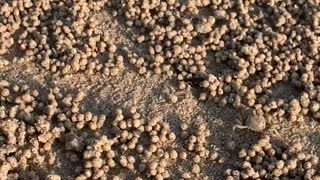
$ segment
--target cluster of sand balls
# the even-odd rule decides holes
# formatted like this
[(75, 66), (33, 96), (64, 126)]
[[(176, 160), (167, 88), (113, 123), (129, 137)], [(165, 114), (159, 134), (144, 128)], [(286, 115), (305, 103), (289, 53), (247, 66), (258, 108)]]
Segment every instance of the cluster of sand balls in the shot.
[[(237, 108), (244, 109), (250, 109), (256, 114), (264, 117), (267, 121), (289, 119), (293, 121), (302, 121), (306, 115), (320, 119), (318, 97), (319, 67), (318, 63), (319, 59), (320, 40), (318, 36), (320, 17), (318, 1), (314, 0), (304, 1), (255, 1), (243, 0), (239, 1), (203, 0), (198, 1), (194, 0), (183, 1), (173, 0), (147, 0), (143, 1), (125, 0), (121, 1), (113, 0), (86, 1), (82, 0), (59, 1), (49, 0), (32, 1), (27, 0), (1, 1), (0, 16), (0, 55), (6, 55), (11, 53), (16, 46), (21, 53), (21, 59), (37, 61), (44, 69), (54, 72), (61, 72), (65, 74), (81, 71), (86, 71), (90, 74), (97, 72), (114, 76), (124, 69), (124, 59), (136, 66), (140, 74), (145, 74), (151, 69), (157, 74), (165, 74), (176, 77), (179, 81), (179, 88), (184, 89), (188, 86), (195, 86), (203, 90), (199, 100), (212, 99), (222, 105), (230, 104)], [(132, 51), (125, 47), (117, 47), (106, 34), (95, 14), (109, 9), (114, 16), (118, 16), (121, 22), (125, 22), (126, 26), (134, 32), (135, 47), (138, 51)], [(294, 86), (296, 91), (301, 91), (300, 95), (292, 99), (272, 97), (273, 87), (282, 83)], [(120, 55), (119, 49), (125, 50), (125, 56)]]
[(202, 174), (202, 166), (204, 166), (203, 161), (207, 160), (206, 162), (212, 163), (219, 162), (219, 163), (223, 162), (223, 159), (219, 157), (218, 151), (213, 149), (209, 150), (207, 143), (207, 137), (212, 135), (209, 129), (207, 124), (203, 122), (199, 122), (189, 125), (183, 122), (180, 126), (181, 131), (180, 135), (184, 141), (184, 146), (186, 150), (180, 153), (180, 157), (185, 160), (187, 159), (187, 154), (191, 154), (192, 161), (190, 171), (183, 172), (181, 176), (184, 179), (204, 179), (208, 178), (207, 176)]
[[(182, 123), (180, 126), (181, 130), (182, 130), (181, 135), (183, 138), (187, 138), (185, 140), (186, 147), (189, 151), (194, 152), (195, 152), (196, 156), (203, 157), (201, 158), (205, 158), (209, 157), (210, 153), (206, 147), (207, 140), (205, 139), (210, 135), (210, 131), (207, 127), (207, 125), (206, 123), (202, 123), (197, 125), (188, 126), (186, 123)], [(192, 129), (189, 128), (192, 127)]]
[[(41, 91), (41, 95), (37, 89), (31, 89), (28, 85), (22, 85), (12, 84), (4, 80), (0, 80), (0, 87), (0, 156), (1, 161), (0, 170), (1, 179), (35, 179), (60, 180), (61, 177), (53, 171), (58, 161), (56, 149), (55, 148), (59, 146), (59, 142), (67, 141), (66, 150), (71, 150), (75, 149), (78, 153), (82, 151), (83, 146), (80, 141), (69, 141), (76, 130), (88, 127), (93, 130), (100, 129), (106, 119), (105, 115), (93, 115), (90, 111), (80, 115), (80, 103), (84, 97), (84, 93), (81, 92), (74, 96), (70, 95), (63, 96), (58, 87), (50, 89), (48, 93)], [(36, 168), (48, 168), (49, 172), (46, 176), (42, 175)], [(71, 156), (70, 162), (77, 161), (77, 156), (69, 152), (66, 156)], [(81, 138), (85, 138), (85, 132)], [(83, 119), (75, 117), (80, 117), (83, 115)]]
[[(190, 84), (205, 90), (200, 96), (200, 100), (211, 99), (223, 105), (230, 104), (237, 108), (254, 111), (256, 115), (264, 117), (266, 122), (277, 120), (289, 119), (293, 121), (303, 121), (306, 114), (317, 119), (320, 117), (318, 111), (319, 107), (318, 98), (319, 67), (318, 62), (320, 58), (319, 52), (320, 46), (320, 40), (318, 36), (320, 26), (319, 21), (320, 17), (318, 1), (313, 0), (307, 1), (250, 1), (246, 0), (236, 1), (214, 1), (204, 0), (200, 1), (192, 0), (187, 1), (167, 0), (139, 1), (127, 0), (120, 3), (116, 2), (110, 3), (119, 16), (125, 16), (127, 26), (138, 31), (136, 39), (137, 43), (148, 49), (142, 57), (135, 53), (129, 53), (130, 62), (138, 67), (139, 72), (145, 73), (146, 69), (153, 69), (156, 74), (164, 73), (170, 76), (176, 76), (179, 81), (179, 88), (184, 89)], [(275, 99), (272, 94), (274, 86), (282, 83), (294, 87), (296, 91), (301, 91), (300, 95), (292, 99), (282, 98)], [(222, 67), (226, 68), (224, 70), (218, 69)]]
[[(112, 122), (112, 139), (105, 135), (100, 137), (92, 142), (92, 144), (88, 145), (83, 153), (84, 165), (85, 168), (83, 174), (79, 175), (76, 179), (106, 179), (109, 171), (110, 171), (114, 168), (122, 168), (129, 171), (135, 172), (135, 171), (139, 172), (143, 175), (155, 177), (157, 179), (169, 178), (170, 174), (167, 168), (170, 164), (175, 162), (178, 158), (177, 153), (174, 149), (168, 149), (167, 146), (175, 142), (176, 136), (170, 129), (169, 124), (165, 123), (160, 117), (156, 117), (148, 121), (142, 118), (135, 108), (131, 108), (131, 116), (125, 117), (120, 109), (116, 111), (116, 114)], [(142, 178), (138, 176), (137, 179)]]
[[(39, 91), (30, 89), (27, 85), (15, 85), (1, 79), (0, 84), (0, 116), (1, 120), (0, 125), (0, 160), (1, 158), (0, 173), (1, 179), (18, 179), (19, 177), (23, 179), (39, 179), (35, 171), (32, 167), (49, 166), (47, 167), (54, 166), (56, 158), (52, 147), (56, 139), (60, 138), (65, 129), (64, 127), (57, 124), (52, 123), (54, 120), (50, 114), (51, 104), (47, 104), (46, 101), (41, 101), (39, 97)], [(55, 180), (61, 179), (54, 174), (50, 174), (48, 179)]]
[(259, 140), (256, 144), (251, 145), (249, 148), (243, 149), (239, 152), (239, 158), (242, 160), (237, 169), (228, 169), (225, 171), (226, 179), (230, 180), (237, 179), (305, 179), (316, 180), (320, 179), (320, 176), (317, 169), (319, 158), (315, 155), (308, 154), (302, 151), (304, 146), (299, 142), (294, 143), (290, 146), (276, 145), (270, 141), (270, 136), (265, 136)]
[[(65, 74), (87, 71), (90, 75), (99, 72), (105, 75), (115, 76), (124, 68), (126, 59), (137, 68), (139, 74), (146, 74), (150, 69), (156, 74), (164, 74), (179, 81), (178, 88), (182, 90), (190, 86), (201, 88), (200, 100), (212, 100), (223, 106), (229, 104), (248, 113), (244, 118), (244, 124), (255, 131), (263, 131), (270, 122), (287, 120), (301, 122), (307, 117), (320, 118), (320, 69), (319, 65), (320, 55), (320, 12), (318, 0), (283, 1), (265, 0), (261, 1), (249, 0), (189, 0), (185, 1), (175, 0), (99, 0), (95, 1), (77, 0), (58, 1), (54, 0), (13, 0), (0, 2), (0, 56), (35, 62), (44, 69), (53, 73), (59, 72)], [(0, 81), (0, 176), (9, 179), (40, 179), (57, 180), (62, 178), (54, 171), (43, 178), (39, 175), (34, 167), (53, 167), (58, 160), (53, 147), (63, 141), (68, 161), (80, 164), (76, 167), (77, 179), (122, 179), (119, 170), (137, 175), (136, 180), (147, 178), (166, 179), (171, 177), (171, 168), (177, 164), (192, 160), (192, 167), (189, 171), (180, 173), (180, 178), (187, 179), (201, 178), (201, 160), (219, 161), (218, 152), (208, 150), (207, 137), (211, 134), (206, 124), (181, 124), (181, 134), (171, 130), (169, 123), (163, 117), (145, 118), (133, 106), (128, 113), (118, 110), (113, 115), (91, 113), (80, 108), (85, 93), (63, 95), (58, 88), (54, 88), (40, 98), (38, 91), (30, 89), (27, 85), (20, 86), (4, 81)], [(241, 150), (239, 157), (244, 161), (239, 169), (226, 172), (227, 179), (272, 179), (298, 177), (309, 179), (319, 179), (315, 169), (318, 159), (301, 151), (301, 145), (296, 144), (289, 148), (278, 147), (269, 142), (269, 138), (265, 137), (248, 149)], [(106, 33), (95, 14), (107, 8), (135, 33), (134, 40), (140, 53), (116, 45)], [(292, 98), (274, 98), (273, 89), (281, 83), (292, 86), (301, 94)], [(7, 66), (10, 61), (0, 58), (0, 68)], [(182, 140), (184, 147), (177, 146), (177, 140)], [(169, 99), (174, 103), (178, 101), (177, 97), (173, 96)], [(125, 56), (119, 54), (120, 50), (127, 49)]]
[[(180, 173), (181, 178), (190, 179), (193, 177), (200, 177), (201, 168), (199, 164), (210, 156), (215, 160), (219, 157), (218, 152), (210, 152), (206, 147), (206, 137), (211, 133), (203, 124), (199, 126), (197, 131), (187, 131), (189, 126), (184, 123), (181, 127), (182, 131), (180, 136), (171, 130), (170, 126), (161, 116), (156, 116), (149, 120), (142, 118), (140, 114), (134, 106), (126, 117), (121, 109), (117, 110), (112, 122), (111, 133), (107, 135), (100, 136), (87, 145), (83, 153), (84, 167), (83, 173), (76, 177), (77, 180), (90, 179), (107, 179), (110, 172), (115, 169), (122, 168), (124, 172), (131, 172), (135, 173), (135, 180), (148, 178), (161, 179), (167, 179), (171, 177), (172, 173), (170, 167), (180, 165), (179, 161), (188, 161), (189, 157), (195, 163), (189, 171)], [(177, 138), (185, 139), (185, 148), (177, 146)], [(118, 179), (121, 177), (113, 174), (112, 179)]]
[[(1, 79), (0, 84), (0, 161), (0, 175), (5, 179), (37, 179), (58, 180), (67, 178), (55, 170), (61, 167), (62, 159), (74, 165), (72, 176), (76, 180), (93, 179), (125, 179), (129, 177), (137, 180), (144, 179), (168, 179), (178, 177), (184, 179), (205, 179), (209, 177), (203, 173), (204, 162), (210, 163), (219, 162), (223, 163), (223, 159), (217, 151), (209, 148), (207, 138), (211, 134), (209, 126), (202, 120), (196, 121), (190, 124), (180, 123), (180, 130), (173, 131), (171, 125), (167, 122), (165, 117), (155, 115), (151, 118), (147, 118), (134, 107), (128, 110), (117, 109), (114, 113), (98, 114), (83, 109), (82, 103), (85, 97), (85, 93), (81, 92), (75, 95), (70, 94), (64, 95), (60, 89), (56, 87), (40, 93), (26, 85), (17, 85)], [(238, 153), (241, 160), (239, 168), (226, 170), (226, 179), (288, 179), (296, 177), (307, 179), (318, 179), (317, 171), (318, 157), (302, 152), (303, 147), (301, 143), (296, 143), (291, 146), (278, 146), (270, 142), (270, 137), (265, 136), (247, 149), (243, 149)], [(48, 168), (48, 173), (44, 174), (36, 170), (40, 168)], [(57, 148), (64, 151), (63, 157), (58, 153)]]
[[(60, 174), (56, 169), (62, 168), (65, 161), (74, 165), (72, 176), (77, 180), (90, 179), (126, 179), (128, 174), (138, 180), (151, 178), (158, 179), (169, 179), (173, 176), (186, 179), (201, 178), (201, 164), (206, 160), (215, 161), (219, 159), (219, 153), (208, 148), (207, 138), (211, 133), (205, 123), (191, 124), (182, 123), (179, 132), (173, 131), (171, 126), (163, 116), (155, 115), (151, 118), (145, 118), (134, 106), (127, 111), (119, 109), (113, 113), (97, 114), (83, 109), (82, 103), (85, 97), (85, 93), (63, 95), (62, 91), (57, 86), (46, 91), (42, 90), (40, 95), (38, 90), (33, 89), (26, 85), (16, 85), (2, 79), (0, 83), (0, 161), (0, 175), (5, 179), (39, 179), (58, 180), (66, 178)], [(191, 168), (186, 168), (175, 172), (171, 171), (173, 167), (183, 167), (187, 164), (192, 164)], [(36, 168), (48, 168), (48, 173), (44, 175)], [(178, 142), (182, 142), (183, 146), (179, 146)]]
[(80, 71), (86, 71), (90, 74), (97, 72), (101, 72), (106, 75), (117, 75), (123, 67), (123, 57), (116, 54), (117, 46), (111, 42), (104, 29), (100, 28), (99, 19), (94, 15), (105, 7), (106, 1), (102, 0), (96, 1), (74, 0), (66, 1), (44, 0), (37, 1), (25, 0), (15, 0), (11, 1), (4, 1), (0, 2), (0, 55), (6, 55), (14, 52), (16, 57), (26, 61), (37, 61), (43, 68), (52, 72), (62, 72), (63, 74), (74, 73)]

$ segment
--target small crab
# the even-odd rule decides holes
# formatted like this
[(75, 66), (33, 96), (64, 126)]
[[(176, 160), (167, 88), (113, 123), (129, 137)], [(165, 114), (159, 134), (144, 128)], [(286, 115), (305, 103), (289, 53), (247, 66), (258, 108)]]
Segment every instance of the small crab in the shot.
[(240, 114), (240, 121), (238, 118), (237, 120), (239, 124), (235, 125), (233, 128), (233, 130), (237, 128), (242, 129), (249, 129), (256, 132), (262, 132), (265, 128), (266, 130), (266, 120), (262, 115), (258, 115), (253, 111), (241, 111)]

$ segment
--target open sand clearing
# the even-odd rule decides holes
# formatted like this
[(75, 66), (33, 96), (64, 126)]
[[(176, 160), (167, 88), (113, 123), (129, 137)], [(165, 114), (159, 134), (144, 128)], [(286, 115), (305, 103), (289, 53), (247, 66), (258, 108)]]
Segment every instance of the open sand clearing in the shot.
[(208, 180), (223, 179), (320, 180), (319, 158), (320, 150), (320, 0), (314, 0), (17, 0), (0, 0), (0, 180), (30, 179), (35, 180), (84, 180), (88, 179), (111, 180), (173, 179)]

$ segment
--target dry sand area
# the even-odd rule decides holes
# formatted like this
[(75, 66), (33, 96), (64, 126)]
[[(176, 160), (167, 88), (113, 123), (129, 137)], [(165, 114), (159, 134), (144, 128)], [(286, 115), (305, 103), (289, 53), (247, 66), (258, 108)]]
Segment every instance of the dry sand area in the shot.
[(320, 167), (318, 162), (320, 149), (320, 0), (0, 0), (0, 180), (143, 180), (147, 179), (234, 180), (246, 179), (266, 180), (320, 180)]

